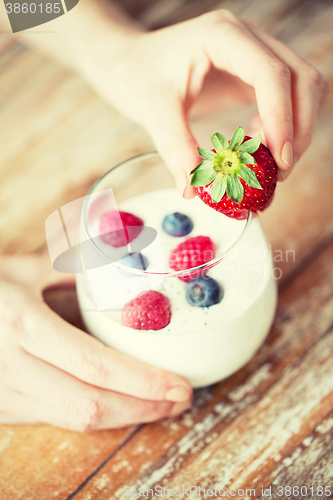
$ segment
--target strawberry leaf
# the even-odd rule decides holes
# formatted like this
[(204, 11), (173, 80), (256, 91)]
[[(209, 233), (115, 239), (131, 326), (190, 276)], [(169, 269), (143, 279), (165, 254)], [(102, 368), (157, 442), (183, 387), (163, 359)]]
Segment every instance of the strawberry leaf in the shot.
[(211, 141), (213, 145), (217, 152), (221, 152), (223, 149), (227, 149), (229, 144), (227, 140), (223, 135), (219, 133), (215, 133), (211, 138)]
[(249, 168), (241, 164), (238, 174), (249, 186), (259, 189), (263, 189), (262, 188), (260, 184), (254, 171)]
[(218, 175), (217, 176), (211, 187), (210, 194), (213, 202), (217, 203), (218, 202), (222, 199), (225, 193), (227, 185), (227, 180), (226, 176)]
[(190, 184), (195, 187), (198, 187), (205, 186), (211, 183), (216, 177), (216, 173), (213, 167), (210, 167), (194, 172), (193, 176), (192, 176)]
[(246, 152), (251, 154), (255, 152), (259, 148), (261, 141), (261, 136), (259, 135), (255, 138), (249, 139), (249, 140), (240, 145), (240, 147), (238, 148), (240, 152), (244, 153)]
[(213, 160), (215, 156), (215, 154), (214, 152), (210, 150), (197, 148), (197, 151), (200, 157), (206, 160)]
[(244, 131), (243, 127), (238, 127), (235, 131), (233, 135), (229, 146), (231, 150), (236, 150), (242, 143), (244, 139)]
[(206, 168), (211, 167), (213, 166), (212, 161), (204, 160), (198, 164), (190, 173), (191, 174), (192, 174), (196, 171), (205, 169)]
[(244, 152), (240, 154), (239, 158), (242, 163), (247, 164), (251, 164), (255, 165), (257, 164), (255, 159), (249, 153), (245, 152)]
[(235, 174), (231, 174), (227, 179), (227, 194), (230, 199), (236, 203), (241, 203), (242, 200), (244, 195), (244, 189), (237, 175)]

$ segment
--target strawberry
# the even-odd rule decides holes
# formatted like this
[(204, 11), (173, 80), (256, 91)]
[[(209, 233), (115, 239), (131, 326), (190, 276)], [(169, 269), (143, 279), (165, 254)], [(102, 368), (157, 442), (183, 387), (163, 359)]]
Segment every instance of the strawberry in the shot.
[(169, 299), (159, 292), (150, 290), (150, 291), (139, 294), (136, 298), (125, 304), (122, 314), (122, 321), (124, 325), (135, 329), (144, 330), (159, 330), (166, 327), (170, 323), (171, 315)]
[(195, 187), (197, 194), (202, 201), (216, 210), (232, 218), (239, 219), (247, 218), (249, 210), (253, 212), (262, 211), (270, 204), (277, 182), (277, 172), (278, 168), (268, 148), (261, 143), (261, 137), (251, 138), (244, 135), (243, 127), (237, 127), (230, 142), (222, 135), (217, 133), (210, 137), (215, 150), (197, 149), (198, 153), (203, 160), (192, 172), (191, 185)]
[[(169, 261), (169, 266), (176, 271), (180, 271), (203, 265), (213, 259), (215, 255), (215, 249), (212, 240), (206, 236), (196, 236), (188, 239), (178, 245), (171, 253)], [(191, 273), (179, 277), (182, 281), (188, 282), (204, 273), (204, 271), (194, 271)]]
[(100, 236), (103, 242), (114, 247), (119, 247), (127, 245), (135, 239), (140, 233), (143, 227), (143, 220), (130, 213), (115, 210), (111, 210), (102, 214), (100, 218)]

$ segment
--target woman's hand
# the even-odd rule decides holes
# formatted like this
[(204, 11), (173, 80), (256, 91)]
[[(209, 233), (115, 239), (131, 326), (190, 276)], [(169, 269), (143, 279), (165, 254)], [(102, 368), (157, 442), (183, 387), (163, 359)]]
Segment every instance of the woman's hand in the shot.
[(6, 258), (0, 262), (0, 343), (0, 423), (34, 423), (41, 422), (80, 431), (121, 427), (156, 420), (181, 413), (191, 405), (191, 388), (188, 382), (180, 376), (161, 370), (137, 361), (107, 347), (94, 338), (69, 324), (48, 308), (41, 298), (40, 293), (41, 286), (55, 279), (50, 263), (34, 257), (24, 259)]
[(119, 38), (118, 44), (105, 33), (98, 43), (98, 32), (94, 33), (95, 43), (87, 52), (81, 68), (86, 77), (102, 96), (114, 106), (133, 120), (143, 125), (149, 132), (157, 148), (176, 178), (178, 187), (186, 198), (194, 195), (193, 189), (188, 185), (189, 173), (199, 161), (196, 152), (196, 143), (188, 124), (189, 109), (202, 98), (210, 109), (223, 100), (229, 105), (256, 100), (260, 117), (256, 121), (263, 130), (266, 143), (273, 155), (279, 168), (279, 179), (284, 180), (288, 176), (293, 166), (310, 144), (318, 113), (327, 93), (328, 82), (319, 72), (288, 47), (274, 38), (253, 21), (242, 21), (229, 11), (217, 10), (188, 21), (149, 33), (134, 30)]
[[(26, 37), (22, 34), (24, 40), (35, 45), (79, 71), (104, 99), (131, 119), (144, 126), (150, 134), (157, 148), (176, 179), (179, 190), (186, 198), (194, 196), (194, 190), (189, 185), (189, 173), (200, 160), (196, 152), (197, 143), (189, 127), (188, 116), (191, 108), (209, 111), (224, 106), (228, 107), (256, 101), (259, 115), (255, 117), (252, 133), (260, 132), (278, 164), (280, 181), (287, 178), (294, 165), (310, 144), (317, 117), (328, 90), (328, 80), (291, 49), (270, 35), (255, 22), (241, 20), (228, 10), (216, 10), (179, 24), (147, 33), (110, 0), (82, 0), (70, 14), (53, 20), (51, 26), (62, 36)], [(5, 10), (0, 9), (0, 18), (4, 22)]]

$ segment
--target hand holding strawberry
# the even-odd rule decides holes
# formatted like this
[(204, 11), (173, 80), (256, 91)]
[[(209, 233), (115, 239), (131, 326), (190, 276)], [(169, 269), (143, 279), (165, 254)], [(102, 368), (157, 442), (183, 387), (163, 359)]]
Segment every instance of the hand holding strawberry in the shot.
[[(265, 135), (266, 143), (279, 168), (279, 180), (284, 180), (310, 144), (317, 116), (324, 103), (329, 87), (328, 79), (290, 48), (278, 40), (252, 20), (241, 19), (227, 9), (218, 9), (173, 25), (150, 31), (131, 18), (122, 10), (119, 2), (100, 0), (85, 0), (76, 11), (74, 22), (67, 23), (64, 16), (54, 20), (58, 28), (64, 18), (64, 36), (55, 43), (39, 37), (20, 35), (29, 43), (42, 43), (42, 49), (78, 70), (101, 96), (129, 118), (146, 128), (159, 152), (175, 178), (178, 189), (185, 198), (192, 198), (196, 193), (189, 185), (189, 173), (197, 163), (196, 142), (189, 124), (189, 113), (203, 116), (213, 111), (256, 102), (259, 114), (255, 119)], [(200, 9), (203, 13), (205, 2), (201, 2)]]
[(255, 212), (264, 210), (270, 203), (276, 187), (278, 168), (268, 148), (262, 144), (260, 136), (252, 139), (244, 135), (243, 127), (238, 127), (229, 143), (223, 135), (217, 133), (210, 137), (215, 150), (197, 149), (198, 153), (203, 160), (192, 172), (191, 185), (196, 188), (196, 192), (202, 201), (216, 210), (230, 217), (238, 219), (245, 219), (250, 211)]

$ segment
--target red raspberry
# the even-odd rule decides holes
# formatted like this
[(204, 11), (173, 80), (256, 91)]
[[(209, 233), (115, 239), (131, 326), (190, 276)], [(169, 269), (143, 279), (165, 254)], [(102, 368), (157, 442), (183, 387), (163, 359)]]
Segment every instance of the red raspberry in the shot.
[(124, 325), (135, 329), (144, 330), (159, 330), (166, 327), (170, 323), (171, 315), (169, 299), (159, 292), (150, 290), (150, 291), (141, 293), (136, 298), (125, 304), (122, 314), (122, 321)]
[[(173, 270), (178, 271), (185, 270), (205, 264), (215, 257), (215, 251), (214, 244), (210, 238), (206, 236), (196, 236), (188, 239), (178, 245), (171, 253), (169, 261), (169, 265)], [(205, 274), (205, 271), (195, 271), (187, 275), (179, 277), (182, 281), (188, 282), (200, 275)]]
[[(143, 220), (130, 213), (123, 212), (115, 210), (111, 210), (104, 213), (100, 218), (100, 236), (103, 242), (114, 247), (119, 247), (124, 246), (133, 241), (140, 233), (143, 227)], [(120, 215), (121, 223), (119, 217)]]

